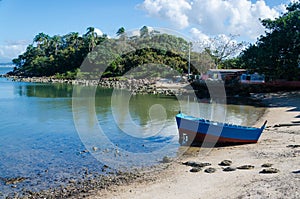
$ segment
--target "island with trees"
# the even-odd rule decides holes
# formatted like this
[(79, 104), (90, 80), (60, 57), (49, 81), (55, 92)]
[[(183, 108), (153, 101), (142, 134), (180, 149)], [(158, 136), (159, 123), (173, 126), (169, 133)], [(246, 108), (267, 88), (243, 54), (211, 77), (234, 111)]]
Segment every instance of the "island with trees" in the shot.
[[(9, 75), (27, 77), (51, 77), (59, 79), (92, 78), (99, 78), (94, 74), (101, 74), (101, 78), (113, 78), (121, 77), (138, 66), (153, 65), (154, 69), (149, 72), (140, 67), (137, 73), (140, 77), (173, 76), (177, 74), (204, 74), (207, 70), (212, 68), (227, 69), (245, 69), (251, 73), (257, 72), (265, 75), (267, 81), (282, 80), (300, 82), (300, 2), (295, 2), (289, 4), (286, 8), (287, 11), (277, 18), (273, 20), (269, 19), (262, 19), (261, 22), (266, 29), (265, 34), (260, 36), (254, 44), (245, 45), (244, 41), (240, 43), (233, 42), (235, 35), (229, 35), (227, 42), (223, 42), (219, 37), (211, 38), (210, 43), (201, 44), (201, 50), (193, 48), (193, 43), (177, 36), (164, 33), (150, 29), (146, 26), (142, 27), (137, 35), (128, 35), (124, 27), (119, 28), (115, 38), (110, 38), (106, 35), (97, 35), (95, 28), (91, 27), (87, 28), (87, 32), (80, 36), (78, 32), (72, 32), (65, 35), (58, 35), (50, 36), (44, 33), (37, 34), (33, 40), (33, 43), (28, 46), (25, 52), (12, 60), (16, 67)], [(169, 66), (172, 70), (162, 70), (162, 66)], [(234, 56), (239, 51), (238, 55)]]

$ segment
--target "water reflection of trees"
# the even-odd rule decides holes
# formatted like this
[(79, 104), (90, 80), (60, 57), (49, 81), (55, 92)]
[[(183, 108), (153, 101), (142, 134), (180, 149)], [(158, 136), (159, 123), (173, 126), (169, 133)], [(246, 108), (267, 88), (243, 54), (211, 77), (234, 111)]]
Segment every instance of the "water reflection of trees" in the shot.
[(131, 97), (129, 105), (130, 113), (133, 118), (138, 118), (141, 125), (146, 125), (151, 119), (149, 113), (150, 108), (155, 105), (158, 104), (162, 106), (165, 109), (167, 118), (165, 119), (173, 119), (180, 109), (180, 107), (179, 103), (176, 99), (174, 96), (174, 98), (166, 97), (162, 97), (151, 95), (136, 95)]
[[(147, 125), (151, 119), (149, 113), (150, 108), (155, 105), (159, 104), (165, 109), (167, 120), (172, 120), (179, 110), (186, 111), (187, 114), (191, 114), (199, 117), (203, 117), (207, 119), (213, 119), (209, 117), (212, 110), (209, 104), (198, 103), (197, 101), (183, 100), (185, 102), (180, 102), (174, 97), (168, 97), (152, 95), (131, 95), (130, 98), (129, 105), (118, 106), (118, 117), (124, 121), (128, 120), (127, 115), (121, 113), (125, 113), (125, 109), (129, 109), (130, 116), (137, 125)], [(73, 86), (66, 84), (50, 84), (28, 83), (19, 83), (14, 88), (15, 95), (28, 97), (49, 98), (71, 98), (73, 93)], [(252, 125), (261, 114), (264, 111), (248, 106), (242, 106), (223, 105), (227, 107), (226, 121), (228, 122), (246, 125)], [(95, 101), (95, 108), (98, 119), (105, 118), (113, 119), (112, 114), (112, 105), (111, 101), (113, 89), (107, 89), (98, 87), (94, 96), (80, 95), (84, 97), (92, 97)], [(121, 103), (123, 99), (122, 92), (118, 92), (117, 100)], [(65, 103), (71, 110), (72, 104), (68, 99)], [(188, 110), (195, 110), (193, 114), (188, 112)], [(84, 103), (80, 105), (84, 107), (88, 105)], [(62, 106), (62, 102), (56, 107)], [(91, 111), (90, 116), (95, 113)], [(84, 89), (79, 92), (85, 91)]]
[(36, 83), (30, 84), (26, 83), (28, 84), (21, 84), (15, 87), (15, 93), (20, 96), (34, 97), (47, 98), (67, 98), (72, 97), (72, 93), (73, 89), (72, 85), (64, 84), (42, 84)]

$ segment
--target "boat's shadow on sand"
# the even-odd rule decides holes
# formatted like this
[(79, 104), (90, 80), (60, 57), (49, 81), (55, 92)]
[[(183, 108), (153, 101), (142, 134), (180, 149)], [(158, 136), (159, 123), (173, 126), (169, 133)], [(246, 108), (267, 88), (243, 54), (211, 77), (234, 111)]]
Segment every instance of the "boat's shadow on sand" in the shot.
[(197, 142), (194, 142), (190, 143), (185, 143), (180, 146), (187, 147), (192, 147), (209, 148), (218, 148), (234, 146), (238, 146), (250, 144), (256, 144), (254, 143), (229, 143), (231, 142), (225, 143), (211, 143)]

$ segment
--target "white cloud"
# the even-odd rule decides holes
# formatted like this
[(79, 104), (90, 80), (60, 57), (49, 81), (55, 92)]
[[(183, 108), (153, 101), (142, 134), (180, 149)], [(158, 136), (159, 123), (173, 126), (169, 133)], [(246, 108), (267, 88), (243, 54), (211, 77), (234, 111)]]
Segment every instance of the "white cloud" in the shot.
[(241, 36), (241, 39), (249, 41), (253, 41), (260, 35), (264, 33), (264, 29), (259, 20), (269, 18), (273, 19), (279, 16), (284, 10), (283, 5), (279, 5), (273, 8), (269, 7), (264, 0), (259, 0), (253, 3), (249, 0), (193, 0), (144, 0), (143, 4), (140, 5), (140, 8), (144, 9), (150, 16), (157, 17), (171, 21), (177, 27), (183, 29), (189, 27), (194, 36), (199, 35), (200, 39), (204, 34), (209, 35), (228, 34), (237, 34)]
[(103, 34), (103, 33), (100, 29), (96, 28), (95, 27), (94, 31), (97, 35), (98, 36), (102, 36)]
[(187, 14), (192, 8), (191, 4), (188, 1), (184, 0), (144, 0), (144, 1), (139, 7), (147, 11), (150, 16), (154, 16), (162, 18), (166, 18), (170, 20), (173, 24), (180, 28), (184, 28), (188, 26), (189, 24), (188, 20), (188, 16)]
[(194, 41), (197, 40), (195, 41), (199, 40), (205, 42), (209, 42), (209, 37), (200, 30), (196, 28), (191, 28), (190, 32), (193, 38), (192, 38)]
[(4, 43), (6, 44), (0, 45), (0, 59), (6, 61), (11, 61), (13, 59), (19, 57), (17, 56), (25, 52), (27, 45), (28, 47), (29, 42), (25, 41), (11, 41), (9, 42)]

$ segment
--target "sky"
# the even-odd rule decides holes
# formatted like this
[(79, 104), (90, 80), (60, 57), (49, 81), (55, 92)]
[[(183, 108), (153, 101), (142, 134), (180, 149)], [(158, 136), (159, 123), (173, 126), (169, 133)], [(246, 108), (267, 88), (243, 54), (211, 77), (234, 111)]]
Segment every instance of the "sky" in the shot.
[(262, 19), (269, 18), (273, 19), (285, 12), (285, 6), (292, 0), (84, 0), (0, 0), (0, 62), (9, 62), (25, 51), (27, 45), (32, 43), (33, 39), (38, 33), (43, 32), (51, 36), (56, 35), (63, 35), (73, 32), (85, 33), (88, 27), (95, 27), (100, 34), (101, 32), (111, 37), (115, 37), (117, 32), (120, 27), (124, 27), (126, 31), (134, 30), (138, 30), (145, 25), (149, 27), (160, 28), (166, 28), (172, 31), (178, 32), (193, 40), (197, 41), (224, 34), (225, 35), (233, 34), (239, 36), (238, 40), (254, 43), (259, 35), (264, 34), (264, 29), (258, 19)]

